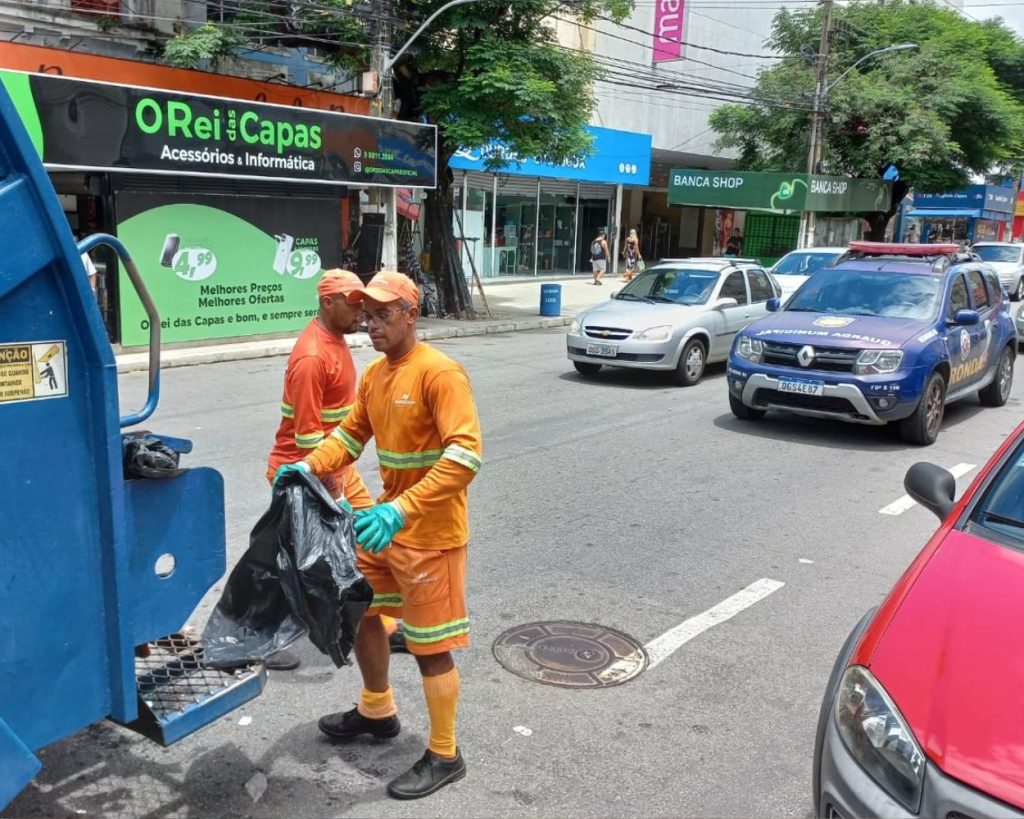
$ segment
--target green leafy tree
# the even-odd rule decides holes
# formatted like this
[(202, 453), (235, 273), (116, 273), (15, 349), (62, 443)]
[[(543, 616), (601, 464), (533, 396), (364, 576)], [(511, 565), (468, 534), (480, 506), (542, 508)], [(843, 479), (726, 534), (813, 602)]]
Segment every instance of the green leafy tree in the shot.
[[(455, 243), (449, 160), (459, 148), (482, 148), (500, 140), (505, 150), (487, 158), (491, 169), (505, 167), (519, 157), (536, 157), (557, 163), (587, 157), (592, 141), (584, 129), (593, 107), (592, 88), (600, 70), (590, 54), (562, 47), (557, 41), (552, 16), (591, 22), (600, 14), (622, 20), (632, 8), (632, 0), (504, 0), (482, 0), (447, 10), (421, 34), (393, 68), (393, 86), (397, 119), (438, 125), (438, 188), (428, 192), (426, 204), (431, 263), (443, 309), (453, 315), (472, 315), (472, 303)], [(248, 34), (266, 37), (268, 29), (285, 44), (316, 43), (339, 67), (355, 73), (371, 69), (372, 47), (383, 41), (394, 54), (446, 0), (378, 0), (372, 5), (335, 0), (322, 0), (318, 3), (256, 4), (245, 8), (232, 23), (235, 38)], [(237, 43), (227, 45), (226, 51), (237, 49)]]
[[(857, 2), (834, 7), (827, 76), (830, 83), (867, 53), (899, 43), (917, 43), (918, 50), (886, 54), (866, 61), (837, 82), (826, 97), (821, 172), (877, 179), (891, 162), (901, 172), (888, 213), (864, 214), (871, 226), (870, 237), (879, 240), (910, 187), (923, 192), (937, 192), (967, 184), (972, 175), (1005, 176), (1019, 175), (1024, 164), (1024, 43), (1000, 21), (972, 22), (950, 9), (926, 3), (891, 2), (884, 4)], [(783, 58), (760, 73), (752, 105), (725, 105), (714, 112), (710, 123), (719, 136), (716, 148), (736, 151), (739, 167), (755, 170), (806, 170), (812, 103), (822, 19), (820, 10), (792, 12), (784, 9), (776, 16), (768, 45)]]

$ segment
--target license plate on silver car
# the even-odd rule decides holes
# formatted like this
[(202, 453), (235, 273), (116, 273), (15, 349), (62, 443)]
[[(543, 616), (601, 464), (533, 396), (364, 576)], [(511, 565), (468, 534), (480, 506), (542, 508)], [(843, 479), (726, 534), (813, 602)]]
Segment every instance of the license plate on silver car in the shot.
[(824, 381), (819, 381), (801, 380), (797, 379), (779, 378), (778, 391), (781, 392), (794, 393), (813, 396), (823, 396)]
[(586, 354), (591, 356), (608, 357), (615, 357), (617, 354), (617, 349), (615, 346), (600, 344), (591, 344), (593, 343), (587, 345)]

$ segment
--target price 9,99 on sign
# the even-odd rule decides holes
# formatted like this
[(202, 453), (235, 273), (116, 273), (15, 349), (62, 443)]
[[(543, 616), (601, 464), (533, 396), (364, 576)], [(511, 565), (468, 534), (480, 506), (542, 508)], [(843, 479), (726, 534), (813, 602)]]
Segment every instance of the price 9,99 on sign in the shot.
[(317, 275), (321, 269), (321, 260), (317, 252), (308, 250), (296, 250), (291, 252), (289, 257), (287, 269), (289, 275), (297, 279), (308, 279)]

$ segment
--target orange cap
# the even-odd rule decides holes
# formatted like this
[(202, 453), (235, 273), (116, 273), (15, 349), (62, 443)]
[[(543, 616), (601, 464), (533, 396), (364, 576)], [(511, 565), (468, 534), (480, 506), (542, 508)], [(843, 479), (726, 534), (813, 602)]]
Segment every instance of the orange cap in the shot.
[(324, 272), (318, 284), (317, 290), (320, 297), (341, 295), (345, 295), (357, 290), (361, 290), (363, 286), (362, 282), (356, 274), (349, 271), (338, 269), (333, 269)]
[(366, 287), (357, 291), (350, 292), (347, 297), (348, 301), (353, 304), (368, 298), (378, 302), (385, 303), (403, 299), (415, 306), (419, 306), (419, 290), (415, 283), (406, 275), (393, 271), (384, 270), (377, 273), (370, 281)]

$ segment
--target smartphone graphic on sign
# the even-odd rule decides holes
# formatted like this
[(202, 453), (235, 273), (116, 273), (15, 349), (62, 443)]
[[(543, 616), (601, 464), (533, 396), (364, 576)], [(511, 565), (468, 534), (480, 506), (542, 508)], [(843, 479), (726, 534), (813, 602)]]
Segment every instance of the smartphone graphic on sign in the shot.
[(164, 244), (161, 252), (160, 261), (161, 266), (168, 268), (172, 267), (175, 254), (177, 253), (180, 243), (180, 237), (176, 234), (171, 233), (165, 237)]
[(280, 275), (284, 275), (288, 268), (288, 263), (294, 244), (294, 237), (287, 234), (274, 235), (277, 242), (275, 258), (273, 266), (273, 270)]

